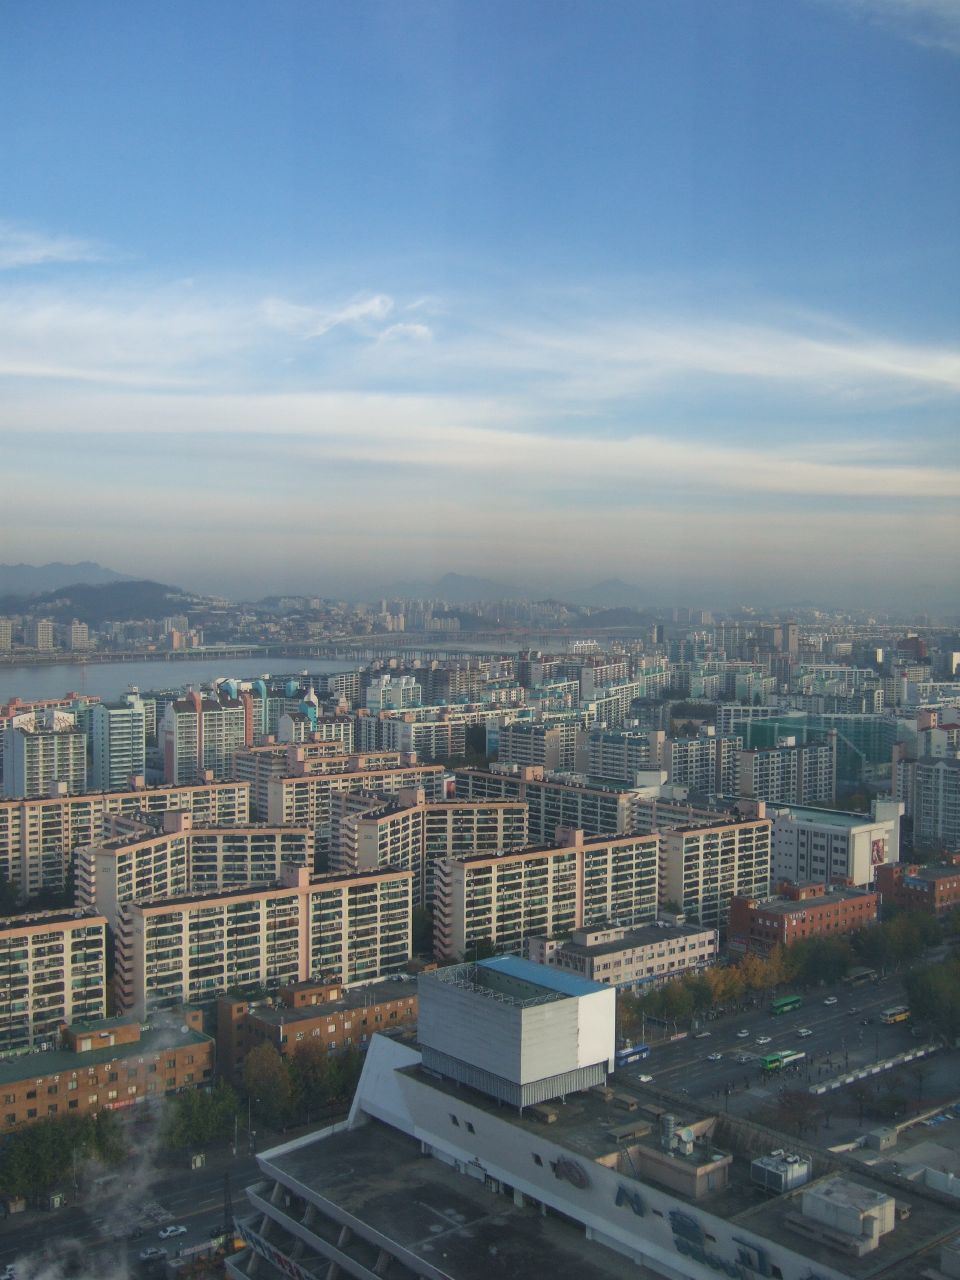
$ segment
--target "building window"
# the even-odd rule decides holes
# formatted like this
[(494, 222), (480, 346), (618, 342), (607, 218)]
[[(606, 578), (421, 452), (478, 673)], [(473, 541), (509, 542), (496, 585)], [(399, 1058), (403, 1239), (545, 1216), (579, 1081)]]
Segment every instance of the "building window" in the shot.
[(451, 1122), (454, 1126), (459, 1127), (459, 1120), (456, 1115), (450, 1112), (450, 1118)]
[(543, 1167), (543, 1159), (539, 1154), (533, 1153), (533, 1159), (536, 1165)]
[(472, 1134), (475, 1134), (475, 1128), (471, 1121), (466, 1121), (466, 1127), (467, 1131)]

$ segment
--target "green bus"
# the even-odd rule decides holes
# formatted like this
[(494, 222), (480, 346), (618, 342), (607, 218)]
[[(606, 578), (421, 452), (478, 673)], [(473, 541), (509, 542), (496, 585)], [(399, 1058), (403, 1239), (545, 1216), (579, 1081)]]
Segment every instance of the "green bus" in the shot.
[(761, 1067), (764, 1072), (775, 1072), (791, 1066), (796, 1066), (805, 1060), (805, 1052), (793, 1050), (784, 1050), (765, 1055), (761, 1059)]
[(789, 995), (787, 996), (779, 997), (772, 1000), (769, 1007), (769, 1011), (772, 1016), (777, 1016), (801, 1007), (803, 998), (799, 995)]

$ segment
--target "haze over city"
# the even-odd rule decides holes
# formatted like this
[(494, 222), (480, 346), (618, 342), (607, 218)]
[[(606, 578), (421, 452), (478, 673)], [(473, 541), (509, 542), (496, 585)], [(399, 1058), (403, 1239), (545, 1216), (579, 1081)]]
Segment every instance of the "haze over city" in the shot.
[(941, 607), (958, 585), (953, 555), (960, 473), (953, 456), (960, 377), (957, 256), (960, 15), (939, 0), (761, 3), (661, 0), (651, 3), (139, 6), (46, 4), (5, 10), (0, 68), (6, 190), (0, 235), (5, 561), (96, 560), (129, 574), (246, 597), (284, 591), (354, 592), (463, 572), (546, 594), (618, 576), (660, 600), (695, 598)]

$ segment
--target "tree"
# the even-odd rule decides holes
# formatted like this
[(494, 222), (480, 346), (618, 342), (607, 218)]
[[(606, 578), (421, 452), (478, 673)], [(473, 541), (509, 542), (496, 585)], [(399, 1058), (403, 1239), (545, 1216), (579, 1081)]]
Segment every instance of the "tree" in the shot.
[(324, 1109), (337, 1095), (340, 1088), (340, 1074), (335, 1063), (324, 1044), (318, 1039), (308, 1039), (298, 1045), (290, 1063), (295, 1108), (305, 1114), (309, 1123), (310, 1115)]
[(244, 1063), (243, 1078), (244, 1088), (253, 1110), (269, 1127), (276, 1128), (284, 1124), (290, 1112), (292, 1100), (292, 1087), (291, 1076), (286, 1064), (277, 1049), (272, 1045), (265, 1043), (257, 1046), (249, 1052)]
[(412, 914), (412, 949), (415, 954), (433, 955), (433, 929), (434, 923), (432, 914), (426, 909), (421, 907), (414, 907)]
[(0, 917), (7, 917), (22, 912), (21, 897), (19, 890), (5, 878), (0, 875)]
[(211, 1143), (228, 1139), (233, 1133), (239, 1108), (239, 1101), (235, 1092), (229, 1085), (221, 1081), (211, 1090), (187, 1090), (168, 1101), (162, 1129), (162, 1142), (172, 1150), (195, 1150)]
[(952, 958), (942, 963), (929, 966), (907, 974), (904, 980), (904, 986), (913, 1020), (930, 1026), (945, 1038), (950, 1045), (955, 1044), (960, 1037), (960, 960)]
[(821, 1110), (819, 1100), (807, 1091), (800, 1089), (784, 1089), (780, 1091), (778, 1108), (781, 1121), (785, 1127), (794, 1128), (798, 1138), (802, 1139), (805, 1133), (811, 1128), (815, 1128), (818, 1122)]

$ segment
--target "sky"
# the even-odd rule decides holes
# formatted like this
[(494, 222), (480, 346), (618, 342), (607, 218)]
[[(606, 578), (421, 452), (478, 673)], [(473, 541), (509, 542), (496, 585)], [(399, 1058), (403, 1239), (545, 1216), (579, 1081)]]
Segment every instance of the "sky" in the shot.
[(814, 600), (849, 607), (910, 605), (957, 614), (960, 394), (960, 6), (953, 0), (414, 0), (165, 1), (49, 1), (0, 7), (0, 423), (0, 561), (95, 560), (126, 573), (246, 598), (291, 591), (357, 595), (456, 571), (556, 595), (613, 576), (641, 586), (654, 604)]

